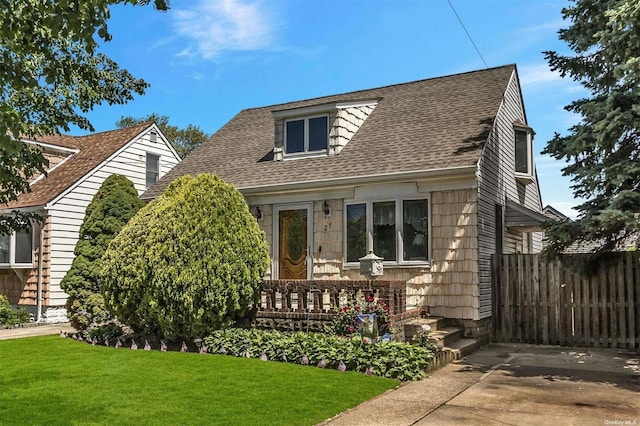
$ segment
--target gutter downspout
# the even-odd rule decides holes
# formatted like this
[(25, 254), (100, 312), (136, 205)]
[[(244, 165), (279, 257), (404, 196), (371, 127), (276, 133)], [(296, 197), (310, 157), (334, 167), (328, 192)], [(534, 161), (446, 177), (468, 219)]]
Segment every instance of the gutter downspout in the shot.
[(39, 241), (38, 264), (37, 289), (37, 304), (36, 321), (37, 323), (41, 322), (42, 318), (42, 302), (43, 270), (43, 255), (44, 233), (44, 220), (39, 231)]

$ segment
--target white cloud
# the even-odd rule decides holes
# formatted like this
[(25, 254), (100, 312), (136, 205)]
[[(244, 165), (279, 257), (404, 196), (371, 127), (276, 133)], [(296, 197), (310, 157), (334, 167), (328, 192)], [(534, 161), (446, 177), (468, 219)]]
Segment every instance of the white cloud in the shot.
[(527, 65), (519, 68), (519, 74), (520, 80), (523, 86), (528, 86), (544, 84), (559, 81), (562, 79), (557, 71), (551, 71), (547, 64), (537, 64), (535, 65)]
[(215, 1), (201, 0), (194, 3), (192, 7), (188, 9), (173, 11), (175, 29), (178, 35), (191, 41), (177, 54), (181, 56), (199, 56), (205, 59), (214, 59), (224, 51), (247, 51), (264, 49), (269, 47), (273, 44), (275, 37), (274, 17), (261, 1), (248, 2), (240, 0), (221, 0)]

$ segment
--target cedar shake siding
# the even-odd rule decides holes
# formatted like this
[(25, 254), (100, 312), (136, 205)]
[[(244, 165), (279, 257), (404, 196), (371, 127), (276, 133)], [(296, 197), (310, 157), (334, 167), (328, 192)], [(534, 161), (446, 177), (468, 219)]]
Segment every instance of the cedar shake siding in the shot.
[[(272, 261), (264, 279), (282, 279), (279, 262), (279, 211), (291, 210), (281, 217), (284, 222), (295, 209), (312, 224), (307, 237), (307, 280), (362, 280), (354, 251), (368, 250), (377, 245), (387, 252), (382, 280), (406, 282), (406, 308), (427, 307), (431, 315), (479, 322), (491, 315), (490, 259), (496, 248), (496, 205), (522, 208), (527, 219), (535, 220), (542, 208), (535, 168), (526, 170), (534, 176), (515, 176), (515, 123), (528, 129), (515, 65), (508, 66), (241, 111), (199, 148), (142, 195), (145, 200), (158, 196), (171, 181), (185, 174), (214, 173), (241, 190), (271, 248)], [(306, 139), (311, 131), (309, 122), (320, 114), (327, 117), (327, 150), (300, 153), (286, 157), (287, 120), (300, 122)], [(537, 222), (525, 229), (522, 225), (508, 228), (502, 225), (504, 251), (539, 250), (541, 239), (534, 232)], [(425, 235), (429, 251), (425, 259), (423, 239)], [(299, 256), (296, 276), (300, 277), (301, 263)]]

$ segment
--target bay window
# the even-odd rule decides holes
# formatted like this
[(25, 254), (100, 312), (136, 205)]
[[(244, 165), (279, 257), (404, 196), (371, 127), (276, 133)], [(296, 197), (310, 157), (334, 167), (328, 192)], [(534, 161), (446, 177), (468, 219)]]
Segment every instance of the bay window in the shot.
[(365, 256), (370, 249), (377, 255), (383, 258), (386, 264), (408, 265), (415, 264), (423, 264), (429, 260), (429, 202), (427, 198), (415, 199), (403, 199), (372, 201), (347, 202), (345, 206), (345, 261), (348, 265), (357, 263), (359, 258)]
[(521, 183), (526, 185), (532, 182), (534, 173), (533, 168), (533, 133), (532, 129), (525, 127), (514, 126), (514, 143), (515, 165), (515, 175), (517, 180)]

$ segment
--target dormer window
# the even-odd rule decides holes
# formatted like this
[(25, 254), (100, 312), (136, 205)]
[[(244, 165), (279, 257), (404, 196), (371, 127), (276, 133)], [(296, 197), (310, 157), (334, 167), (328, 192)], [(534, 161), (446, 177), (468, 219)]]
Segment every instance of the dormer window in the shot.
[(515, 140), (515, 176), (517, 181), (525, 185), (533, 182), (533, 131), (531, 128), (514, 124)]
[(321, 153), (326, 153), (328, 148), (329, 129), (328, 122), (329, 118), (327, 114), (322, 116), (306, 117), (304, 118), (285, 120), (285, 155), (298, 154)]
[(359, 101), (335, 102), (284, 110), (272, 111), (275, 126), (273, 156), (274, 161), (279, 161), (309, 157), (338, 156), (374, 109), (381, 99), (370, 99)]

